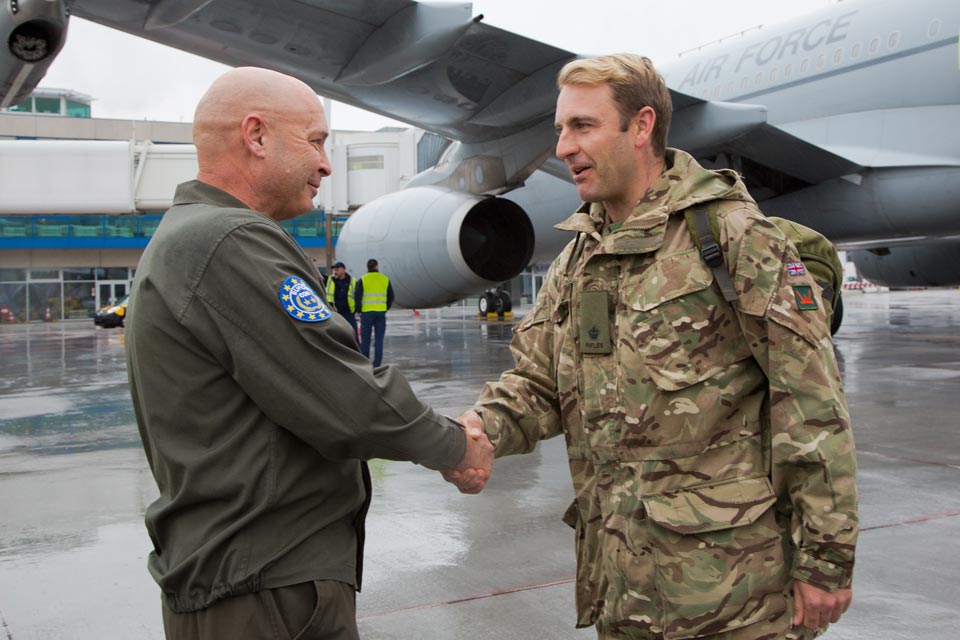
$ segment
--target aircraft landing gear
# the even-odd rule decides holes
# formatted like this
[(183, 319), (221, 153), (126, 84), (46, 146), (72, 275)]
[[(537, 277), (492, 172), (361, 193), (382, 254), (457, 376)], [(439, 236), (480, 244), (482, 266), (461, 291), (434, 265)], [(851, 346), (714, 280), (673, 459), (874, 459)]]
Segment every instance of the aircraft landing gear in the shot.
[(509, 292), (498, 286), (497, 288), (485, 291), (480, 297), (478, 303), (478, 311), (480, 316), (485, 317), (492, 315), (502, 317), (506, 314), (512, 314), (512, 299)]

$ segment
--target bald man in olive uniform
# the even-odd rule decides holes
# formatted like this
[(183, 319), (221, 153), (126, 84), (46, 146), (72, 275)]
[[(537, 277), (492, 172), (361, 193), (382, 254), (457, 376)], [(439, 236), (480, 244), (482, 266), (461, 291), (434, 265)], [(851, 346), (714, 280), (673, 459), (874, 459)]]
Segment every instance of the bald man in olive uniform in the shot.
[(365, 460), (375, 457), (411, 461), (436, 470), (462, 469), (472, 480), (458, 483), (462, 492), (475, 493), (484, 486), (492, 460), (492, 448), (486, 439), (466, 438), (460, 426), (420, 402), (394, 367), (375, 369), (359, 352), (349, 324), (327, 306), (314, 264), (278, 222), (310, 211), (321, 180), (332, 172), (323, 146), (330, 133), (319, 100), (308, 86), (290, 77), (264, 69), (244, 68), (230, 71), (215, 81), (198, 105), (193, 128), (199, 167), (198, 179), (181, 185), (138, 267), (125, 337), (131, 393), (140, 435), (161, 496), (147, 509), (146, 523), (154, 548), (147, 563), (162, 592), (164, 624), (167, 638), (357, 638), (354, 593), (360, 588), (365, 516), (370, 499), (370, 478)]

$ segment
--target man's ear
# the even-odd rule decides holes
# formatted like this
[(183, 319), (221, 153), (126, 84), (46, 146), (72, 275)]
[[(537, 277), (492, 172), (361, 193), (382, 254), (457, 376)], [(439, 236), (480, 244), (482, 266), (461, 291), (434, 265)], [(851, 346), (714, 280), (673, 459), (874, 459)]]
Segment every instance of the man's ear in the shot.
[(252, 113), (244, 117), (241, 123), (241, 132), (243, 139), (244, 145), (253, 156), (260, 158), (265, 157), (266, 152), (265, 145), (266, 131), (267, 127), (264, 118), (260, 114)]
[(643, 148), (649, 145), (652, 138), (654, 128), (656, 121), (656, 113), (651, 106), (645, 106), (638, 111), (631, 123), (631, 129), (634, 133), (635, 139), (634, 143), (637, 148)]

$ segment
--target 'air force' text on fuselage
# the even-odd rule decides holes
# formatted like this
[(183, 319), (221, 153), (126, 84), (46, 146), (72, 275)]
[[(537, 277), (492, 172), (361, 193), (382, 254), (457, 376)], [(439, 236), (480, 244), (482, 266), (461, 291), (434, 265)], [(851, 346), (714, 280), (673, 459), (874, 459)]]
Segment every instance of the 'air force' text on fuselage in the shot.
[(849, 33), (849, 28), (857, 11), (852, 11), (828, 20), (822, 20), (810, 26), (794, 30), (785, 35), (776, 35), (764, 41), (754, 43), (746, 47), (736, 56), (722, 54), (692, 67), (687, 73), (677, 89), (681, 91), (693, 89), (704, 83), (715, 81), (720, 78), (728, 64), (732, 65), (736, 59), (733, 73), (749, 73), (771, 62), (779, 61), (786, 56), (794, 56), (845, 40)]

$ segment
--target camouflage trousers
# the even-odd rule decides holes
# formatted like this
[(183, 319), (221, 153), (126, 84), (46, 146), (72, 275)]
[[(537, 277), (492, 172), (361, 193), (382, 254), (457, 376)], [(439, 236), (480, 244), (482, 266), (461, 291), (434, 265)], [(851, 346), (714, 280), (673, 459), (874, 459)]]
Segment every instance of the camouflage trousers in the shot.
[[(793, 626), (793, 588), (789, 585), (783, 592), (787, 607), (781, 612), (775, 613), (769, 618), (738, 629), (706, 636), (697, 636), (696, 640), (812, 640), (824, 632), (826, 628), (814, 630)], [(597, 622), (597, 640), (664, 640), (663, 633), (652, 632), (648, 629), (629, 628), (623, 629), (605, 629), (602, 617)]]
[[(788, 601), (789, 605), (785, 611), (769, 619), (758, 622), (751, 625), (723, 633), (706, 636), (700, 636), (695, 640), (811, 640), (823, 633), (825, 629), (813, 630), (792, 627), (793, 606), (791, 597)], [(598, 640), (665, 640), (662, 633), (652, 633), (648, 630), (636, 629), (616, 630), (604, 629), (603, 620), (598, 620), (597, 624)]]

